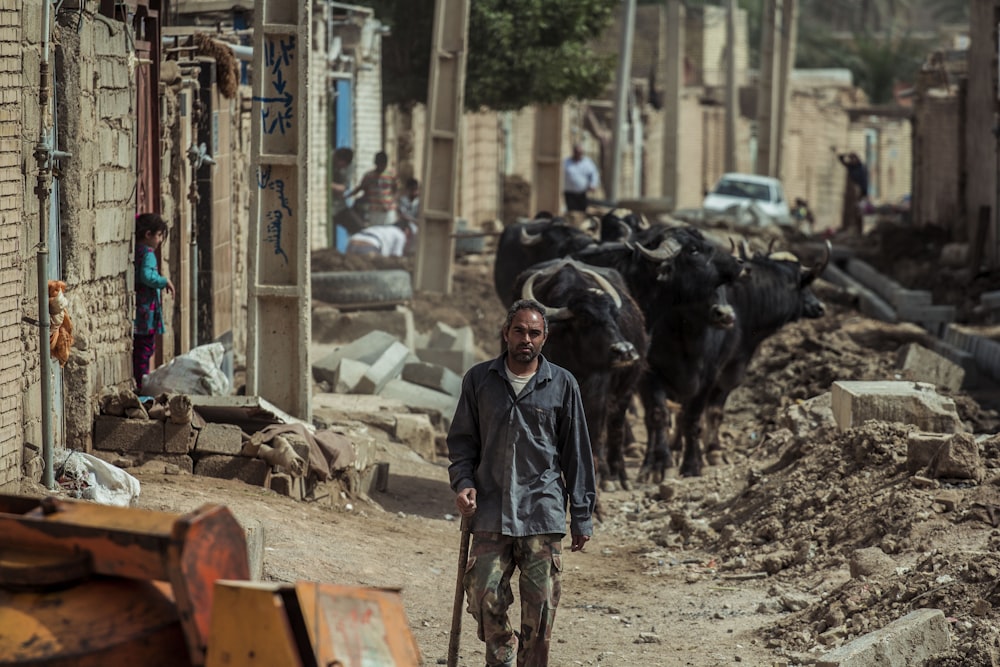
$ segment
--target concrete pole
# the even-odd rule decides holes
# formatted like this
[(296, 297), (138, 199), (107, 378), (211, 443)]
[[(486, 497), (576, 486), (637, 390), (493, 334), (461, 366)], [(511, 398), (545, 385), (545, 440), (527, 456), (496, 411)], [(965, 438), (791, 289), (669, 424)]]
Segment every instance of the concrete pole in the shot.
[(736, 13), (737, 5), (736, 0), (727, 0), (726, 7), (726, 68), (725, 91), (725, 133), (724, 156), (724, 170), (728, 172), (737, 172), (737, 140), (736, 136), (738, 109), (737, 99), (738, 91), (736, 80)]
[(612, 132), (612, 165), (611, 174), (607, 184), (607, 198), (613, 201), (618, 200), (621, 175), (622, 152), (624, 141), (624, 126), (627, 115), (628, 94), (631, 78), (632, 48), (634, 37), (634, 28), (636, 9), (636, 0), (625, 0), (625, 8), (622, 20), (622, 34), (616, 90), (616, 99), (614, 113), (614, 126)]
[(680, 117), (680, 103), (684, 87), (683, 62), (685, 35), (684, 29), (685, 11), (681, 0), (668, 0), (665, 18), (661, 18), (661, 66), (664, 71), (664, 83), (663, 106), (664, 120), (662, 154), (662, 197), (671, 199), (673, 208), (677, 208), (679, 191)]
[(787, 125), (787, 112), (791, 97), (791, 85), (790, 78), (793, 70), (796, 55), (798, 8), (798, 0), (782, 0), (782, 15), (781, 46), (780, 50), (781, 60), (779, 69), (778, 102), (776, 110), (776, 127), (774, 163), (774, 175), (779, 179), (783, 177), (783, 155)]
[(755, 171), (758, 175), (773, 176), (774, 120), (774, 105), (775, 89), (774, 84), (775, 62), (775, 37), (778, 11), (777, 4), (780, 0), (765, 0), (765, 6), (762, 29), (762, 40), (756, 112), (757, 130), (757, 161)]

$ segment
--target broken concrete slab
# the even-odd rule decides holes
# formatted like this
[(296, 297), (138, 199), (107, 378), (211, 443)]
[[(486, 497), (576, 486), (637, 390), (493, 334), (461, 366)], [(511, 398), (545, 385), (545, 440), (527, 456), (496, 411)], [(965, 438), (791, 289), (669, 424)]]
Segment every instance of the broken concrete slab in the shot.
[(463, 376), (476, 362), (475, 350), (452, 350), (432, 348), (421, 348), (416, 351), (420, 361), (446, 367), (458, 375)]
[(265, 486), (271, 468), (264, 460), (239, 456), (211, 455), (199, 458), (194, 467), (194, 474), (218, 478), (239, 480), (255, 486)]
[(403, 380), (429, 388), (452, 396), (459, 397), (461, 390), (462, 378), (452, 370), (442, 365), (419, 361), (405, 364), (401, 376)]
[(292, 416), (260, 396), (251, 395), (241, 396), (215, 396), (191, 395), (191, 401), (196, 415), (212, 422), (233, 424), (239, 426), (248, 432), (253, 432), (265, 423), (300, 424), (312, 433), (316, 429), (312, 424)]
[(823, 278), (841, 287), (849, 293), (857, 296), (861, 312), (868, 317), (895, 324), (898, 320), (894, 308), (881, 297), (848, 274), (839, 269), (831, 263), (824, 271)]
[(337, 343), (348, 344), (374, 331), (383, 331), (395, 337), (410, 349), (414, 349), (415, 331), (413, 312), (407, 307), (398, 304), (394, 309), (380, 310), (362, 310), (346, 312), (327, 305), (318, 305), (312, 309), (312, 340), (319, 343)]
[(966, 430), (957, 412), (954, 400), (938, 394), (934, 386), (928, 383), (899, 381), (836, 381), (832, 387), (832, 408), (838, 427), (842, 431), (858, 426), (869, 419), (915, 425), (920, 430), (941, 433), (954, 433)]
[(335, 376), (335, 380), (332, 387), (336, 393), (355, 393), (356, 388), (370, 368), (368, 364), (348, 358), (342, 358), (338, 364)]
[(910, 433), (907, 439), (907, 470), (912, 476), (925, 470), (940, 450), (945, 447), (952, 434), (922, 432), (922, 431)]
[(355, 392), (359, 393), (374, 394), (380, 393), (387, 382), (399, 376), (410, 354), (410, 350), (401, 343), (395, 342), (386, 349), (378, 359), (374, 361), (355, 387)]
[(862, 636), (824, 655), (815, 663), (817, 667), (907, 667), (924, 664), (934, 655), (948, 649), (951, 645), (951, 638), (946, 618), (941, 610), (924, 608), (916, 610), (880, 629)]
[(438, 321), (429, 333), (427, 347), (432, 349), (447, 350), (451, 350), (474, 349), (474, 337), (470, 327), (466, 326), (457, 329)]
[(457, 398), (399, 379), (394, 379), (387, 383), (380, 395), (386, 398), (396, 399), (413, 409), (417, 409), (430, 412), (441, 419), (440, 429), (447, 432), (457, 406)]
[(313, 363), (312, 369), (314, 380), (328, 382), (333, 386), (336, 381), (335, 376), (341, 359), (348, 358), (371, 365), (394, 343), (400, 342), (396, 336), (380, 330), (375, 330), (337, 349), (325, 357)]
[(330, 422), (357, 421), (381, 428), (388, 433), (393, 432), (395, 421), (394, 414), (407, 412), (408, 408), (407, 404), (397, 398), (381, 395), (317, 393), (313, 395), (312, 404), (314, 418)]
[(107, 415), (98, 415), (95, 420), (94, 433), (94, 449), (122, 452), (164, 452), (164, 423), (157, 420), (128, 419)]
[(928, 349), (917, 343), (910, 343), (902, 348), (897, 356), (896, 367), (902, 371), (908, 379), (924, 382), (946, 387), (953, 391), (960, 389), (964, 379), (965, 371), (962, 367), (941, 355)]
[(779, 426), (788, 429), (797, 437), (814, 435), (818, 429), (830, 427), (835, 428), (837, 424), (832, 411), (832, 399), (830, 391), (802, 402), (791, 405), (779, 415)]
[(236, 518), (243, 528), (246, 540), (248, 557), (250, 580), (259, 581), (263, 578), (264, 568), (264, 529), (263, 524), (259, 519), (251, 517)]
[(207, 423), (198, 433), (194, 450), (199, 455), (217, 455), (238, 456), (242, 453), (243, 441), (243, 432), (241, 428), (232, 424), (214, 423)]
[(436, 461), (435, 437), (436, 433), (430, 420), (426, 414), (407, 414), (395, 414), (396, 419), (394, 436), (399, 441), (406, 444), (424, 459), (430, 461)]

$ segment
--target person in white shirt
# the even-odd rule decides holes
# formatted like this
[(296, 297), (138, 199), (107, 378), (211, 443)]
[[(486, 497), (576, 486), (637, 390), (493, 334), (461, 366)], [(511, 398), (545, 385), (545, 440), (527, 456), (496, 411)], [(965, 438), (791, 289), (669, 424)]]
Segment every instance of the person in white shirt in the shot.
[(584, 155), (582, 147), (579, 143), (574, 143), (572, 150), (572, 155), (564, 159), (564, 200), (568, 211), (585, 211), (587, 207), (587, 196), (600, 186), (600, 179), (598, 170), (595, 164), (588, 156)]
[(350, 236), (346, 250), (347, 254), (353, 254), (391, 256), (402, 256), (406, 247), (407, 235), (405, 231), (395, 224), (388, 225), (376, 225), (368, 227)]

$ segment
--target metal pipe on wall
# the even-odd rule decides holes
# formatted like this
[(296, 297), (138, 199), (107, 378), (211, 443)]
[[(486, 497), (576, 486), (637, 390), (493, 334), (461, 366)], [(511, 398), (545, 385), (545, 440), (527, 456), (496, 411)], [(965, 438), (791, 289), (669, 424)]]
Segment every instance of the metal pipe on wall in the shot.
[(35, 192), (38, 198), (39, 214), (39, 241), (36, 258), (38, 303), (42, 446), (44, 467), (42, 483), (49, 489), (54, 489), (52, 419), (50, 335), (50, 318), (48, 308), (48, 290), (47, 286), (49, 257), (48, 242), (49, 224), (49, 197), (51, 190), (51, 170), (52, 148), (48, 126), (48, 111), (50, 93), (49, 54), (50, 43), (49, 36), (52, 4), (50, 0), (44, 0), (42, 11), (42, 49), (39, 73), (39, 93), (38, 100), (41, 117), (38, 141), (34, 150), (34, 156), (38, 166), (38, 171)]
[(183, 86), (193, 91), (191, 119), (191, 144), (186, 152), (190, 165), (190, 180), (187, 198), (190, 204), (190, 214), (188, 262), (188, 282), (189, 306), (188, 320), (189, 344), (192, 349), (198, 346), (198, 306), (199, 296), (198, 273), (197, 208), (200, 198), (197, 182), (197, 173), (201, 158), (197, 145), (198, 125), (201, 119), (200, 84), (196, 77), (182, 79)]

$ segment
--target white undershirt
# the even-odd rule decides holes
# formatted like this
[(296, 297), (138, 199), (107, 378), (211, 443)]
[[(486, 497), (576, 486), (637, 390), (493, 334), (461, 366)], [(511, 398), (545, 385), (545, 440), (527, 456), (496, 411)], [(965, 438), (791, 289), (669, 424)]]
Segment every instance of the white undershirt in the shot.
[(506, 376), (512, 387), (516, 396), (519, 395), (531, 378), (536, 374), (537, 370), (522, 376), (514, 373), (505, 365)]

